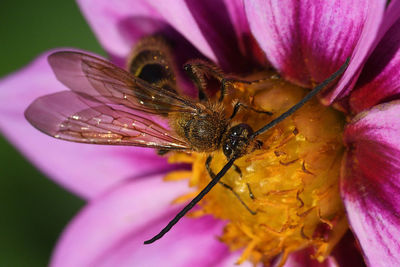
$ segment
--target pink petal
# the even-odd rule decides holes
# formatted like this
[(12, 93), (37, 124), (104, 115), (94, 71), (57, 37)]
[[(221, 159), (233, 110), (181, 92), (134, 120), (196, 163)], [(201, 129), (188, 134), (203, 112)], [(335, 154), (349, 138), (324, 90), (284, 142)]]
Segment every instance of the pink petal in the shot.
[[(163, 1), (141, 0), (136, 1), (122, 0), (113, 1), (101, 0), (79, 0), (78, 2), (81, 9), (98, 38), (103, 47), (109, 52), (114, 55), (125, 59), (136, 41), (143, 36), (147, 35), (160, 31), (165, 25), (165, 23), (169, 24), (189, 40), (205, 55), (214, 60), (216, 59), (215, 55), (196, 22), (193, 17), (186, 3), (180, 0), (176, 1)], [(128, 27), (130, 31), (125, 31)]]
[(241, 54), (236, 36), (234, 27), (231, 22), (227, 8), (223, 0), (216, 1), (212, 0), (197, 1), (187, 0), (165, 1), (148, 0), (130, 1), (126, 0), (106, 1), (80, 0), (79, 5), (104, 48), (113, 55), (119, 58), (126, 58), (131, 49), (138, 39), (144, 36), (159, 32), (164, 32), (166, 28), (171, 27), (184, 37), (205, 56), (221, 65), (227, 69), (244, 69), (245, 61)]
[(155, 235), (177, 212), (182, 205), (171, 205), (171, 200), (188, 192), (187, 181), (177, 182), (162, 182), (160, 175), (127, 183), (92, 202), (80, 212), (76, 218), (72, 221), (63, 234), (57, 246), (50, 266), (58, 267), (63, 266), (159, 266), (220, 266), (219, 264), (227, 260), (230, 254), (228, 248), (217, 240), (217, 236), (222, 233), (224, 223), (208, 216), (196, 219), (184, 218), (168, 233), (161, 239), (150, 245), (143, 245), (143, 241)]
[[(289, 80), (304, 86), (310, 86), (314, 82), (321, 82), (340, 67), (348, 56), (352, 56), (351, 63), (342, 79), (352, 78), (364, 59), (365, 55), (374, 39), (382, 17), (386, 1), (382, 0), (332, 1), (299, 1), (295, 0), (273, 1), (254, 0), (246, 2), (246, 11), (252, 32), (265, 52), (272, 65), (277, 69)], [(333, 101), (343, 88), (329, 96), (329, 101)]]
[[(372, 1), (368, 1), (369, 7), (365, 19), (360, 36), (352, 54), (350, 63), (346, 71), (341, 78), (336, 86), (330, 91), (325, 91), (322, 101), (325, 105), (331, 104), (338, 99), (347, 96), (354, 86), (361, 72), (363, 66), (366, 60), (373, 50), (381, 37), (381, 33), (384, 26), (383, 20), (385, 16), (384, 11), (385, 11), (386, 1), (382, 0), (374, 0)], [(360, 10), (365, 8), (365, 5), (361, 4), (358, 8)]]
[[(104, 48), (113, 55), (121, 58), (125, 58), (131, 50), (134, 42), (143, 36), (159, 30), (159, 25), (155, 22), (161, 19), (159, 15), (146, 1), (135, 1), (135, 4), (131, 1), (113, 1), (81, 0), (77, 3)], [(120, 27), (125, 23), (129, 22), (129, 18), (138, 24), (136, 30), (131, 32), (129, 36), (125, 36), (121, 31)], [(144, 18), (147, 17), (154, 19), (150, 21), (144, 19), (141, 22), (139, 18)]]
[(47, 62), (47, 57), (50, 52), (46, 52), (25, 68), (7, 77), (0, 81), (0, 128), (2, 133), (34, 164), (47, 175), (63, 186), (86, 198), (91, 198), (123, 180), (129, 178), (139, 177), (145, 174), (159, 172), (170, 168), (164, 159), (157, 157), (153, 150), (131, 147), (100, 146), (72, 143), (54, 139), (40, 132), (31, 126), (24, 117), (24, 111), (33, 100), (40, 96), (68, 89), (57, 81)]
[(400, 245), (399, 241), (400, 231), (400, 124), (399, 116), (400, 112), (400, 101), (393, 101), (386, 104), (381, 104), (370, 110), (359, 114), (346, 128), (344, 135), (345, 143), (350, 148), (344, 161), (341, 180), (341, 191), (351, 227), (363, 250), (364, 256), (369, 266), (400, 266)]
[(353, 112), (357, 113), (364, 109), (369, 108), (379, 103), (398, 98), (400, 93), (400, 82), (399, 78), (400, 70), (400, 1), (397, 1), (397, 11), (392, 15), (398, 19), (386, 33), (366, 63), (355, 89), (350, 96), (350, 104)]

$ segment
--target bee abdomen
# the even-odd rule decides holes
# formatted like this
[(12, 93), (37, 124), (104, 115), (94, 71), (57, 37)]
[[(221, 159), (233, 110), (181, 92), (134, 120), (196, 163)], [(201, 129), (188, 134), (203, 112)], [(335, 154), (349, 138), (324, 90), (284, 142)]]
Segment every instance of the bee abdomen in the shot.
[[(132, 52), (128, 61), (128, 65), (127, 67), (130, 73), (143, 80), (153, 85), (173, 93), (177, 93), (176, 77), (174, 72), (175, 68), (171, 52), (171, 48), (166, 40), (160, 36), (151, 36), (142, 39)], [(155, 110), (159, 110), (161, 115), (166, 116), (170, 106), (165, 103), (161, 104), (157, 95), (150, 95), (135, 91), (136, 97), (144, 102), (145, 105)], [(144, 100), (150, 98), (154, 100), (151, 102)]]

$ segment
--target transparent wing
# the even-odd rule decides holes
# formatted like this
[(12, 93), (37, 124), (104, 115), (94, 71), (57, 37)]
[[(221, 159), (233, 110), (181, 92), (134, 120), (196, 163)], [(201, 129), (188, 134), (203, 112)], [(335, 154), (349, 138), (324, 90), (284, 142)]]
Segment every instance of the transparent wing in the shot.
[(85, 143), (140, 146), (147, 147), (164, 149), (185, 150), (189, 149), (189, 145), (185, 141), (181, 140), (168, 130), (156, 123), (142, 116), (118, 109), (118, 105), (105, 105), (93, 98), (83, 97), (71, 91), (65, 91), (44, 96), (37, 99), (31, 104), (25, 112), (25, 116), (30, 123), (41, 131), (51, 136), (70, 141)]
[(79, 52), (67, 51), (53, 53), (49, 56), (48, 60), (58, 80), (75, 92), (83, 96), (89, 96), (105, 104), (118, 104), (132, 109), (154, 114), (174, 112), (196, 112), (197, 108), (195, 103), (176, 94), (167, 90), (152, 85), (140, 79), (111, 63), (103, 59)]

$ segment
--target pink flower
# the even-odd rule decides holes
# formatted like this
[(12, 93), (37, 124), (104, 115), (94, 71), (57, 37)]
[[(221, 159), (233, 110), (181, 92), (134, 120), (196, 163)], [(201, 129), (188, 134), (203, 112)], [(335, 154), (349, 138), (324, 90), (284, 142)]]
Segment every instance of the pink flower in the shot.
[[(397, 116), (400, 112), (398, 73), (400, 69), (400, 1), (394, 0), (387, 6), (385, 0), (329, 1), (322, 4), (318, 1), (267, 1), (201, 1), (163, 1), (141, 0), (99, 1), (81, 0), (78, 4), (112, 60), (118, 64), (122, 64), (135, 43), (142, 37), (157, 32), (168, 35), (182, 45), (182, 60), (203, 55), (229, 71), (239, 72), (250, 66), (259, 66), (266, 63), (259, 53), (264, 52), (268, 60), (287, 80), (306, 87), (321, 81), (339, 68), (347, 57), (351, 57), (351, 63), (335, 88), (323, 95), (322, 102), (339, 108), (347, 113), (350, 120), (344, 131), (344, 141), (347, 151), (342, 163), (341, 194), (352, 231), (359, 243), (366, 263), (370, 266), (400, 266), (400, 259), (400, 181), (400, 121)], [(45, 173), (63, 186), (88, 200), (88, 204), (71, 222), (61, 237), (51, 261), (53, 266), (231, 266), (238, 258), (238, 253), (231, 253), (227, 247), (215, 238), (221, 234), (224, 222), (205, 216), (194, 220), (185, 218), (163, 239), (150, 246), (142, 246), (143, 242), (163, 227), (170, 218), (178, 212), (179, 206), (170, 204), (176, 197), (189, 192), (185, 182), (165, 183), (161, 178), (169, 171), (176, 168), (157, 156), (152, 149), (83, 145), (56, 140), (42, 134), (29, 125), (22, 113), (36, 97), (66, 89), (55, 78), (46, 60), (48, 51), (24, 69), (0, 81), (0, 126), (3, 134)], [(309, 250), (291, 254), (285, 266), (335, 266), (336, 262), (333, 256), (321, 264), (309, 258)], [(343, 256), (336, 259), (342, 265)]]

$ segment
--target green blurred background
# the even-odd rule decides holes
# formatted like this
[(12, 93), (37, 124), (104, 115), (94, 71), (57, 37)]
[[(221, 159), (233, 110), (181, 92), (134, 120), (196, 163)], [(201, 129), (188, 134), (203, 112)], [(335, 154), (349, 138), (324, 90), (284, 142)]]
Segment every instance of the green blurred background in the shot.
[[(46, 266), (55, 243), (62, 230), (68, 222), (79, 210), (83, 206), (84, 202), (61, 188), (39, 172), (17, 151), (0, 134), (0, 266)], [(84, 19), (74, 1), (58, 1), (50, 0), (22, 1), (0, 0), (0, 78), (24, 66), (42, 52), (51, 48), (60, 47), (76, 47), (99, 53), (103, 53), (93, 34)]]

